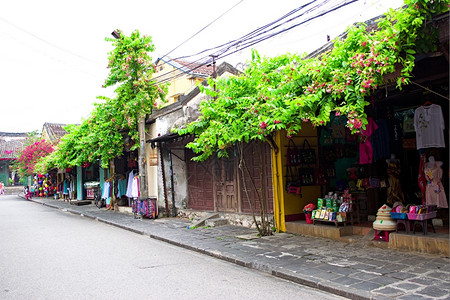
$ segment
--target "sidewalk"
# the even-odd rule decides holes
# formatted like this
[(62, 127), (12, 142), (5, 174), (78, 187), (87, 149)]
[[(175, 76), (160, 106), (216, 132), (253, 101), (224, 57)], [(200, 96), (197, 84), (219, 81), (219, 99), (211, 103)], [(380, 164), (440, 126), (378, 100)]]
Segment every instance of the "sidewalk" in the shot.
[(256, 236), (256, 230), (242, 227), (228, 225), (210, 228), (203, 227), (188, 229), (190, 222), (179, 218), (143, 219), (135, 219), (132, 215), (99, 209), (93, 205), (77, 206), (58, 200), (43, 198), (33, 198), (32, 201), (67, 212), (83, 216), (178, 246), (212, 256), (233, 263), (263, 272), (301, 284), (353, 299), (450, 299), (450, 261), (448, 257), (397, 251), (383, 248), (368, 247), (361, 244), (351, 244), (319, 238), (301, 236), (285, 233), (279, 233), (269, 237), (249, 239), (240, 238), (237, 236)]

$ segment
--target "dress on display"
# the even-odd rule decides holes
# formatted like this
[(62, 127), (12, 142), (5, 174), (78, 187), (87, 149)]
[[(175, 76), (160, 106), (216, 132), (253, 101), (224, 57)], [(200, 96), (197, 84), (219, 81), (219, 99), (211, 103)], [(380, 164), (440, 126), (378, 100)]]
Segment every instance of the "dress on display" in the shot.
[(419, 169), (418, 180), (418, 185), (421, 190), (422, 194), (422, 204), (425, 205), (426, 203), (426, 187), (427, 183), (425, 173), (426, 158), (426, 154), (422, 153), (420, 157)]
[(445, 124), (442, 111), (441, 106), (433, 104), (429, 106), (421, 106), (416, 109), (414, 115), (414, 126), (416, 133), (416, 137), (417, 149), (430, 148), (445, 148), (444, 134)]
[(426, 192), (426, 205), (436, 205), (440, 208), (448, 208), (447, 200), (443, 186), (441, 180), (443, 173), (442, 169), (435, 161), (430, 168), (429, 164), (425, 169), (425, 176), (427, 181)]
[(133, 198), (132, 189), (133, 183), (133, 179), (135, 176), (133, 169), (129, 174), (128, 176), (128, 180), (126, 193), (125, 195), (129, 198)]
[(404, 201), (404, 197), (401, 188), (400, 182), (400, 178), (401, 170), (399, 162), (395, 162), (391, 161), (388, 165), (387, 171), (388, 175), (389, 186), (387, 190), (387, 202), (392, 205), (393, 204), (398, 201), (402, 202)]
[(366, 129), (362, 130), (361, 134), (359, 150), (360, 155), (359, 159), (359, 163), (362, 164), (371, 164), (373, 160), (373, 148), (371, 142), (371, 135), (377, 130), (378, 126), (375, 122), (370, 116), (367, 120), (368, 120), (368, 124), (366, 125)]

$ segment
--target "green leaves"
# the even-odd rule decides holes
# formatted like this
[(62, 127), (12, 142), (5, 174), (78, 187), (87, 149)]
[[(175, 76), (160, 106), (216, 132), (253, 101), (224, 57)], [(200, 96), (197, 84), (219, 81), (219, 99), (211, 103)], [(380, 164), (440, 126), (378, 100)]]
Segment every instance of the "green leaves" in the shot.
[[(378, 20), (378, 30), (368, 32), (364, 24), (349, 28), (346, 39), (336, 41), (333, 49), (317, 58), (305, 59), (301, 55), (287, 54), (271, 58), (261, 57), (256, 50), (252, 51), (251, 61), (243, 74), (237, 77), (208, 80), (209, 87), (201, 86), (201, 91), (213, 98), (200, 106), (202, 117), (185, 128), (176, 131), (180, 134), (195, 133), (196, 139), (187, 146), (200, 155), (195, 160), (202, 160), (215, 153), (226, 155), (224, 149), (238, 142), (254, 140), (263, 140), (274, 131), (286, 129), (288, 136), (300, 131), (302, 122), (311, 122), (314, 127), (329, 123), (331, 113), (345, 114), (349, 121), (347, 125), (355, 134), (367, 125), (367, 117), (364, 111), (369, 102), (364, 100), (384, 83), (383, 75), (394, 72), (397, 61), (402, 64), (402, 75), (397, 82), (399, 88), (408, 83), (414, 66), (415, 54), (420, 53), (416, 45), (425, 39), (432, 40), (424, 35), (423, 21), (431, 18), (431, 12), (448, 10), (448, 1), (440, 0), (429, 2), (422, 0), (406, 0), (407, 7), (396, 11), (390, 10), (383, 19)], [(216, 86), (216, 92), (211, 88)]]
[(110, 72), (103, 87), (116, 86), (114, 99), (103, 96), (96, 97), (100, 101), (95, 104), (90, 116), (78, 126), (72, 125), (67, 128), (68, 134), (63, 137), (55, 152), (48, 160), (48, 165), (53, 165), (61, 168), (79, 166), (85, 162), (94, 162), (98, 159), (104, 168), (108, 167), (109, 162), (112, 158), (122, 155), (124, 147), (124, 136), (126, 132), (134, 142), (130, 149), (135, 149), (139, 147), (139, 137), (137, 125), (139, 119), (151, 113), (155, 105), (156, 98), (164, 99), (167, 87), (163, 85), (158, 85), (152, 78), (154, 71), (152, 60), (148, 53), (154, 50), (154, 46), (150, 37), (140, 35), (139, 31), (134, 31), (129, 37), (120, 32), (120, 39), (105, 38), (105, 40), (112, 43), (114, 48), (108, 55)]

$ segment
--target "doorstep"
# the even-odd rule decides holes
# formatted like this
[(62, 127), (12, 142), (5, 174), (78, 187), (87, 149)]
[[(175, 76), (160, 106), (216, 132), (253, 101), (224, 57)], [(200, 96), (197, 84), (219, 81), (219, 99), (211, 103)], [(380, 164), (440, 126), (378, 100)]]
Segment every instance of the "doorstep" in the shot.
[(397, 233), (394, 232), (390, 234), (389, 241), (389, 248), (404, 250), (409, 251), (419, 252), (431, 254), (442, 255), (449, 257), (449, 235), (444, 233), (432, 233), (428, 232), (425, 236), (421, 231), (415, 234)]
[(381, 241), (374, 241), (372, 237), (373, 235), (371, 227), (363, 226), (353, 226), (349, 225), (336, 227), (334, 223), (330, 224), (307, 224), (306, 221), (294, 221), (292, 222), (286, 222), (286, 232), (303, 235), (331, 239), (351, 243), (357, 241), (364, 241), (375, 246), (408, 251), (442, 255), (449, 257), (449, 237), (448, 233), (436, 233), (428, 232), (427, 236), (420, 232), (413, 234), (391, 232), (389, 238), (389, 242)]
[(118, 206), (119, 210), (117, 210), (121, 213), (133, 214), (132, 207), (124, 206)]

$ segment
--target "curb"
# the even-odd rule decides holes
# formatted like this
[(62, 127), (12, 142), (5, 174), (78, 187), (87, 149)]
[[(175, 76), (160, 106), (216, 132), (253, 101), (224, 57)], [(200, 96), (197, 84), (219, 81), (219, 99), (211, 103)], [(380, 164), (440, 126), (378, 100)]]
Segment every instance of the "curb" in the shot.
[[(247, 261), (241, 257), (233, 257), (225, 255), (218, 251), (209, 249), (204, 249), (167, 238), (151, 233), (147, 233), (143, 230), (134, 229), (134, 228), (98, 217), (87, 214), (71, 209), (61, 208), (55, 205), (54, 205), (32, 199), (28, 200), (45, 206), (67, 212), (94, 220), (142, 235), (182, 248), (212, 257), (244, 267), (266, 273), (278, 278), (279, 278), (336, 295), (357, 300), (369, 300), (374, 299), (370, 292), (358, 290), (348, 287), (342, 286), (333, 282), (327, 281), (319, 281), (312, 279), (297, 277), (293, 271), (284, 271), (278, 270), (267, 264), (251, 260)], [(26, 200), (25, 197), (18, 194), (18, 197)]]

